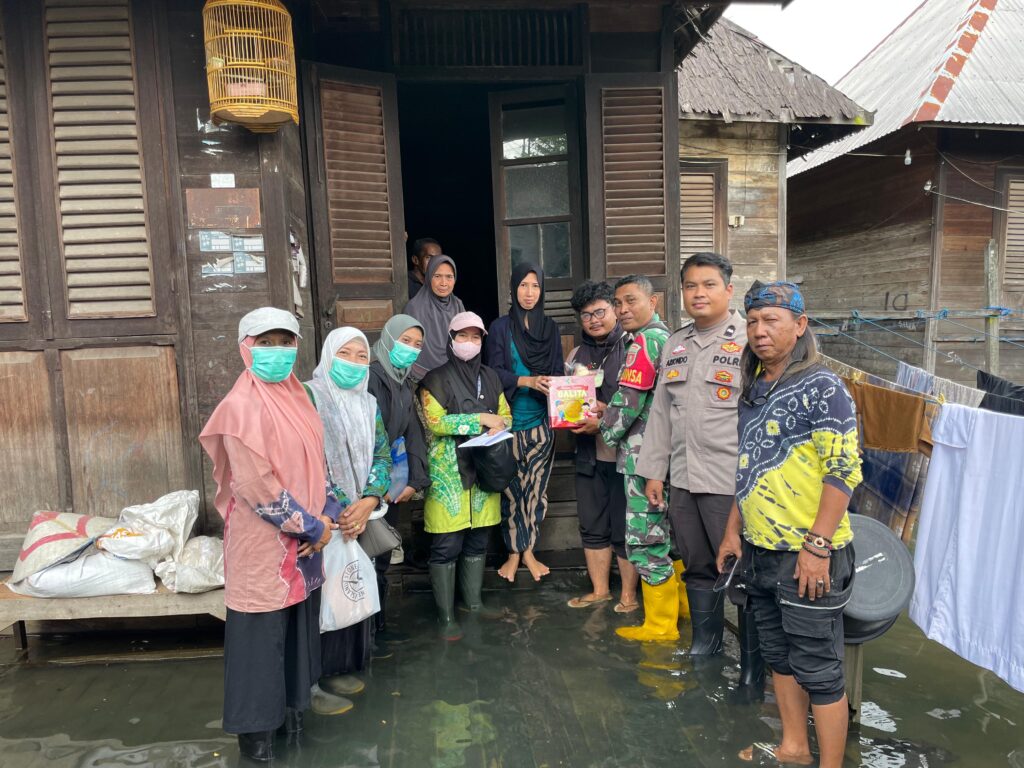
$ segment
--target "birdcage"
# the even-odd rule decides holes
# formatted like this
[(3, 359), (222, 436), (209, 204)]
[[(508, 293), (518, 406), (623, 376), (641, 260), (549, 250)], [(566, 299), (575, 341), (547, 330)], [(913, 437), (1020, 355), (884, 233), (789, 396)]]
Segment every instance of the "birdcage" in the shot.
[(214, 120), (241, 124), (256, 132), (271, 132), (290, 120), (298, 124), (295, 57), (290, 14), (279, 0), (207, 0), (203, 9), (204, 36), (206, 55), (206, 66), (211, 113)]

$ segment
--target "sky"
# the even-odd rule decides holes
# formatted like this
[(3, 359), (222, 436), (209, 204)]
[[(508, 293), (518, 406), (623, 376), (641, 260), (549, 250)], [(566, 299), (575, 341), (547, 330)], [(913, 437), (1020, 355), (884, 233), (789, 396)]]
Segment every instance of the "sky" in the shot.
[(833, 84), (855, 65), (920, 4), (921, 0), (793, 0), (784, 10), (776, 5), (751, 5), (735, 0), (723, 15), (757, 36), (770, 47)]

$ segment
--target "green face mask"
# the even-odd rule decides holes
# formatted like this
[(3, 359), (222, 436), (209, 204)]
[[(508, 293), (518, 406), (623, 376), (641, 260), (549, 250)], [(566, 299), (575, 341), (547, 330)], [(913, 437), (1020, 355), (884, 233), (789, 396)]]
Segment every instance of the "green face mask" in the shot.
[(255, 346), (250, 349), (254, 360), (250, 369), (257, 378), (269, 383), (277, 383), (283, 381), (291, 374), (297, 355), (297, 347), (263, 347)]
[(389, 352), (389, 359), (394, 367), (400, 369), (408, 368), (417, 360), (420, 354), (420, 350), (395, 340), (392, 348)]
[(352, 389), (361, 383), (365, 378), (368, 372), (369, 365), (363, 365), (339, 358), (335, 358), (332, 362), (330, 373), (330, 377), (339, 388), (346, 389)]

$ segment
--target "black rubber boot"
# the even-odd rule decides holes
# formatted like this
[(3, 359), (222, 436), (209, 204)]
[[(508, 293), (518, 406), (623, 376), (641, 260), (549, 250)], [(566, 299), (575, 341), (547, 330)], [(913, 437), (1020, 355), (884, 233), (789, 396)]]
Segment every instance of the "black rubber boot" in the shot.
[(687, 584), (686, 589), (690, 608), (692, 627), (692, 642), (689, 652), (690, 656), (708, 656), (720, 653), (723, 648), (724, 610), (724, 593), (706, 589), (699, 589)]
[(747, 605), (738, 609), (738, 634), (740, 646), (740, 675), (735, 696), (739, 703), (752, 703), (762, 701), (764, 696), (766, 672), (764, 660), (760, 652), (759, 637), (749, 601)]
[(273, 760), (273, 731), (242, 734), (238, 734), (238, 740), (240, 752), (243, 757), (253, 761), (262, 762), (269, 762)]
[(458, 578), (461, 595), (466, 608), (469, 612), (478, 614), (484, 619), (496, 619), (502, 616), (503, 612), (488, 605), (482, 600), (482, 585), (485, 568), (485, 555), (477, 556), (463, 556), (459, 562)]
[(303, 712), (299, 710), (288, 708), (286, 711), (286, 718), (284, 724), (277, 730), (288, 735), (294, 735), (302, 733), (303, 729)]
[(430, 564), (431, 583), (441, 625), (441, 635), (445, 640), (454, 641), (461, 639), (463, 635), (461, 628), (455, 619), (454, 602), (456, 571), (457, 562), (450, 562), (441, 564)]

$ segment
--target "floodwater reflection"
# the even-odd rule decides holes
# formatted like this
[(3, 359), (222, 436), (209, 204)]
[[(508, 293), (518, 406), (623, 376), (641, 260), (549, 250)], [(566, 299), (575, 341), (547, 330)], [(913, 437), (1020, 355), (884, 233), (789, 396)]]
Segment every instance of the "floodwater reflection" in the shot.
[[(771, 692), (765, 704), (734, 704), (737, 649), (730, 636), (726, 656), (696, 666), (674, 646), (630, 644), (615, 637), (613, 629), (640, 617), (615, 615), (609, 602), (587, 610), (568, 610), (564, 601), (585, 590), (582, 574), (557, 572), (538, 588), (496, 590), (487, 595), (493, 604), (506, 606), (503, 618), (492, 622), (463, 616), (465, 639), (450, 645), (436, 638), (432, 598), (425, 591), (392, 598), (392, 622), (414, 638), (394, 648), (393, 658), (376, 662), (352, 713), (330, 719), (307, 714), (305, 733), (291, 744), (282, 737), (277, 743), (277, 768), (525, 768), (535, 766), (657, 767), (741, 765), (735, 753), (753, 741), (776, 741), (781, 728)], [(220, 731), (222, 660), (191, 650), (194, 658), (67, 665), (58, 661), (98, 642), (92, 637), (38, 640), (30, 664), (20, 661), (6, 638), (0, 656), (6, 663), (0, 670), (0, 766), (14, 768), (106, 768), (115, 767), (208, 768), (241, 766), (235, 740)], [(847, 765), (873, 768), (935, 768), (939, 766), (1024, 766), (1024, 696), (927, 640), (904, 618), (890, 633), (868, 646), (865, 663), (863, 723), (848, 740)], [(140, 642), (106, 636), (104, 650), (137, 648)], [(172, 642), (162, 635), (152, 642), (189, 647), (195, 637), (179, 635)]]

